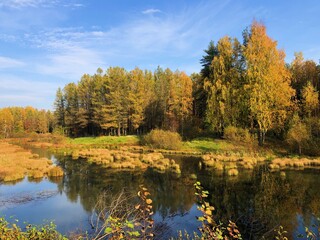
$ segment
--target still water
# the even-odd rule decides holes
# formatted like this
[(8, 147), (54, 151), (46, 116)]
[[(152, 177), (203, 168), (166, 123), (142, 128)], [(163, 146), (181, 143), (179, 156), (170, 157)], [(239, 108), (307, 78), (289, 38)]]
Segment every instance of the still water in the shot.
[(179, 177), (169, 173), (158, 173), (149, 169), (145, 172), (135, 171), (116, 171), (102, 168), (94, 164), (89, 164), (84, 160), (73, 160), (67, 156), (55, 155), (43, 149), (31, 149), (35, 153), (52, 159), (65, 170), (64, 178), (50, 179), (44, 179), (40, 181), (31, 181), (27, 179), (16, 183), (0, 184), (0, 215), (8, 218), (19, 219), (20, 223), (26, 222), (34, 224), (39, 224), (53, 220), (60, 232), (67, 234), (81, 230), (90, 230), (90, 218), (94, 210), (97, 198), (105, 191), (113, 197), (123, 189), (135, 195), (142, 183), (150, 191), (153, 200), (154, 218), (157, 226), (161, 228), (161, 234), (157, 238), (162, 239), (177, 235), (178, 230), (196, 231), (199, 224), (195, 217), (200, 215), (195, 202), (193, 183), (199, 180), (206, 190), (210, 191), (209, 200), (216, 208), (215, 216), (221, 221), (226, 222), (230, 219), (236, 222), (240, 229), (244, 239), (259, 239), (263, 236), (267, 239), (271, 239), (275, 228), (281, 224), (289, 234), (289, 239), (302, 239), (298, 236), (305, 233), (305, 227), (311, 228), (317, 235), (319, 223), (317, 219), (320, 215), (320, 170), (307, 169), (298, 171), (286, 171), (286, 176), (281, 176), (279, 172), (269, 172), (265, 166), (260, 166), (250, 171), (241, 171), (238, 177), (229, 177), (222, 173), (204, 169), (199, 164), (200, 158), (190, 157), (170, 156), (180, 165), (182, 173)]

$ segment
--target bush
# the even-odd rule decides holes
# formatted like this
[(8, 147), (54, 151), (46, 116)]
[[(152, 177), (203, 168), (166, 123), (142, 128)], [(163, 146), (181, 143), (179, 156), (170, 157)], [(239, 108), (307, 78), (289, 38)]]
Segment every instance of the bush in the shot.
[(144, 137), (144, 140), (146, 144), (151, 146), (154, 148), (173, 150), (175, 150), (180, 149), (182, 145), (182, 141), (180, 136), (178, 133), (174, 132), (157, 129), (153, 130)]
[(252, 137), (251, 135), (247, 129), (238, 128), (233, 126), (229, 126), (224, 129), (224, 138), (231, 141), (237, 141), (246, 142), (247, 143), (252, 141)]
[(52, 222), (45, 225), (37, 226), (32, 225), (28, 224), (22, 229), (14, 223), (10, 223), (5, 220), (4, 218), (0, 218), (0, 239), (7, 239), (9, 240), (14, 239), (27, 240), (31, 239), (38, 240), (36, 239), (57, 240), (67, 240), (67, 238), (60, 234), (56, 229), (56, 227)]

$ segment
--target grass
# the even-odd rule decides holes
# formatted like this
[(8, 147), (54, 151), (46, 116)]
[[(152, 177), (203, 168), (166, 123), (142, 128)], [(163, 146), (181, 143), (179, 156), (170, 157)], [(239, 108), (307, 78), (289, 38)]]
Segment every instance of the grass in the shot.
[(181, 174), (180, 166), (173, 160), (166, 158), (160, 153), (135, 153), (124, 150), (114, 150), (94, 148), (88, 149), (77, 150), (73, 152), (72, 157), (73, 159), (77, 159), (80, 157), (87, 158), (89, 162), (93, 162), (102, 166), (106, 168), (117, 169), (147, 169), (148, 167), (152, 168), (161, 172), (166, 171), (170, 171), (174, 173)]
[(73, 138), (75, 139), (69, 138), (68, 141), (71, 144), (75, 144), (77, 145), (82, 144), (86, 145), (89, 144), (97, 145), (96, 144), (100, 145), (101, 144), (108, 144), (115, 145), (113, 144), (128, 145), (138, 145), (140, 140), (138, 136), (133, 135), (130, 135), (126, 136), (109, 136), (91, 137), (87, 137)]
[(50, 171), (51, 168), (53, 168), (52, 161), (46, 158), (39, 158), (39, 156), (31, 153), (31, 152), (26, 150), (19, 146), (13, 145), (1, 139), (0, 144), (0, 181), (8, 182), (11, 181), (16, 181), (22, 179), (27, 175), (31, 178), (41, 178)]
[(183, 149), (186, 150), (190, 150), (204, 152), (209, 152), (226, 151), (230, 150), (228, 151), (240, 150), (239, 144), (237, 145), (233, 144), (230, 142), (223, 140), (216, 139), (210, 138), (198, 138), (191, 141), (187, 141), (183, 143)]

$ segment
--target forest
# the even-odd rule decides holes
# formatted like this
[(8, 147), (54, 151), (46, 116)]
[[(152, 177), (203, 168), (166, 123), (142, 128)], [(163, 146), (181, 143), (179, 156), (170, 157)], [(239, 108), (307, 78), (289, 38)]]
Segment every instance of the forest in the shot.
[(278, 49), (277, 42), (267, 35), (266, 27), (261, 23), (254, 21), (243, 33), (242, 44), (238, 39), (225, 36), (216, 43), (210, 42), (201, 60), (202, 68), (199, 73), (194, 73), (189, 76), (184, 71), (157, 68), (154, 72), (138, 68), (128, 71), (121, 67), (110, 67), (105, 71), (100, 67), (94, 75), (84, 74), (78, 82), (69, 83), (57, 90), (53, 113), (28, 107), (24, 108), (12, 107), (0, 109), (0, 133), (2, 137), (9, 137), (22, 132), (35, 132), (42, 133), (56, 131), (72, 137), (111, 135), (144, 134), (153, 129), (162, 129), (178, 132), (184, 139), (211, 134), (222, 138), (228, 132), (234, 135), (246, 133), (255, 136), (259, 144), (263, 145), (266, 137), (288, 141), (299, 146), (299, 152), (303, 147), (317, 148), (320, 138), (319, 99), (320, 65), (311, 60), (305, 60), (301, 52), (295, 53), (295, 57), (291, 63), (285, 63), (285, 51)]

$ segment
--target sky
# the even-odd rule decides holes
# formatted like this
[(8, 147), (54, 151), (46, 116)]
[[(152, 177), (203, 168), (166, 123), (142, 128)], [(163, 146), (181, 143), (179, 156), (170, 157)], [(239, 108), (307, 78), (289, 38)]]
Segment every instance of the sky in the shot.
[(15, 106), (31, 106), (41, 109), (53, 110), (53, 104), (58, 87), (63, 88), (67, 83), (79, 81), (83, 73), (94, 74), (99, 67), (105, 70), (111, 66), (119, 66), (129, 70), (137, 67), (154, 71), (158, 66), (174, 70), (178, 69), (189, 74), (200, 71), (201, 67), (200, 60), (210, 41), (216, 42), (225, 35), (238, 38), (242, 42), (242, 31), (255, 20), (260, 21), (266, 25), (268, 35), (278, 42), (278, 48), (286, 51), (286, 61), (291, 63), (295, 52), (303, 52), (305, 58), (320, 62), (320, 0), (209, 0), (205, 1), (197, 0), (80, 0), (0, 0), (0, 107)]

